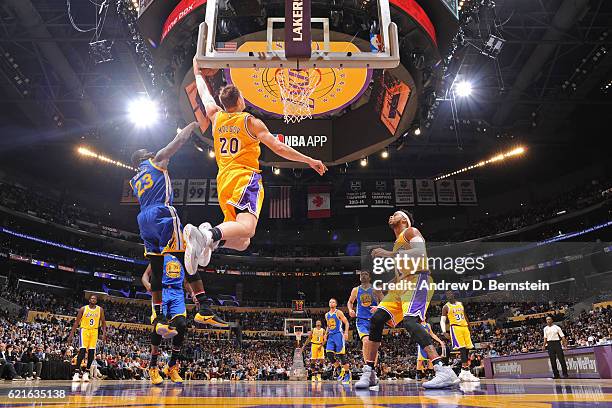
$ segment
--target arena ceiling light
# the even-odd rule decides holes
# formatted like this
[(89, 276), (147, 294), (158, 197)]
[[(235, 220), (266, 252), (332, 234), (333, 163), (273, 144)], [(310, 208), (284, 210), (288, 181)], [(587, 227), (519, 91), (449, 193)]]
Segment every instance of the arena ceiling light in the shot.
[(152, 126), (159, 120), (159, 111), (157, 103), (147, 97), (141, 97), (134, 100), (128, 105), (128, 114), (131, 121), (138, 127), (143, 128)]
[(360, 160), (360, 164), (362, 167), (366, 167), (368, 163), (368, 159), (365, 157)]
[(473, 90), (473, 87), (471, 82), (467, 81), (461, 81), (455, 85), (455, 92), (457, 96), (462, 97), (467, 97), (471, 95)]
[(77, 148), (77, 153), (85, 157), (90, 157), (95, 159), (101, 162), (135, 171), (134, 168), (119, 161), (113, 160), (113, 159), (97, 153), (85, 147), (81, 146)]
[(490, 158), (491, 159), (481, 161), (475, 164), (434, 178), (435, 181), (454, 176), (474, 169), (483, 167), (488, 165), (492, 163), (504, 161), (505, 159), (513, 157), (520, 156), (524, 154), (526, 150), (523, 146), (519, 146), (507, 152), (499, 154)]

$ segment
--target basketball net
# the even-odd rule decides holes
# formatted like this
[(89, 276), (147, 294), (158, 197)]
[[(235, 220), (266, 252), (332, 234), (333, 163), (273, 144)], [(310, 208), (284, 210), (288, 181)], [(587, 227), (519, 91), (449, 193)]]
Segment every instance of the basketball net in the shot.
[(278, 84), (284, 108), (283, 110), (284, 116), (285, 123), (298, 123), (306, 118), (310, 119), (312, 114), (311, 97), (321, 80), (321, 76), (318, 69), (294, 69), (282, 68), (277, 70), (276, 75), (276, 80)]
[(303, 334), (303, 332), (301, 331), (296, 331), (295, 334), (297, 342), (297, 348), (301, 347), (300, 346), (301, 341)]

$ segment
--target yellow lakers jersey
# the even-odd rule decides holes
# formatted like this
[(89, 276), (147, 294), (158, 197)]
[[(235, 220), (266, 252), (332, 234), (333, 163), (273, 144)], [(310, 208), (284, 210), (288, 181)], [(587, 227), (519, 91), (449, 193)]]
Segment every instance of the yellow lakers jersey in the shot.
[[(410, 259), (405, 260), (401, 256), (396, 262), (396, 268), (400, 275), (406, 275), (413, 274), (419, 271), (425, 270), (427, 269), (426, 258), (420, 259), (414, 259), (414, 264)], [(407, 242), (404, 236), (404, 232), (407, 230), (403, 230), (401, 234), (397, 237), (393, 247), (393, 253), (397, 253), (398, 251), (411, 249), (411, 244)], [(416, 268), (413, 266), (416, 265)]]
[(88, 304), (87, 306), (85, 306), (83, 315), (80, 323), (80, 327), (86, 329), (96, 329), (99, 327), (99, 323), (101, 314), (101, 310), (100, 306), (96, 305), (94, 309), (91, 309)]
[(312, 334), (312, 338), (311, 343), (316, 344), (322, 344), (325, 332), (325, 329), (321, 328), (320, 329), (314, 328), (313, 327)]
[(241, 112), (229, 113), (224, 111), (220, 111), (216, 114), (213, 128), (214, 150), (217, 164), (219, 169), (219, 174), (236, 169), (242, 169), (246, 168), (256, 172), (260, 172), (259, 164), (260, 148), (259, 141), (255, 136), (250, 134), (247, 125), (247, 121), (250, 115), (248, 112)]
[(449, 322), (451, 326), (469, 326), (465, 317), (464, 308), (461, 302), (455, 302), (455, 304), (451, 304), (450, 302), (447, 302), (446, 305), (448, 309), (448, 316)]

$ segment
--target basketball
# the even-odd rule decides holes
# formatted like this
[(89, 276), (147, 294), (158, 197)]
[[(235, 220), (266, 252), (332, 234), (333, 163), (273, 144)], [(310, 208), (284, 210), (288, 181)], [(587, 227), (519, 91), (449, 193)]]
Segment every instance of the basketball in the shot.
[(201, 68), (200, 71), (202, 75), (208, 77), (213, 76), (217, 74), (219, 70), (215, 68)]

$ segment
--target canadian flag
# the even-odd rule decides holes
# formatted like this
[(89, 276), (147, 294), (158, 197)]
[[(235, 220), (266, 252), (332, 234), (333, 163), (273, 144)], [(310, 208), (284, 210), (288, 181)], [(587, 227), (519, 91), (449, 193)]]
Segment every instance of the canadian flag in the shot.
[(308, 209), (307, 218), (326, 218), (331, 217), (330, 194), (330, 186), (308, 186)]

